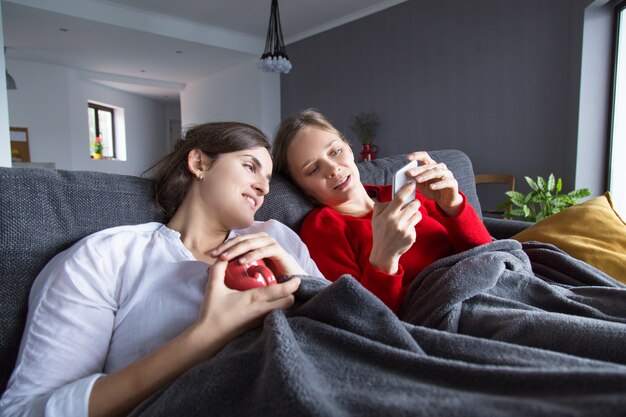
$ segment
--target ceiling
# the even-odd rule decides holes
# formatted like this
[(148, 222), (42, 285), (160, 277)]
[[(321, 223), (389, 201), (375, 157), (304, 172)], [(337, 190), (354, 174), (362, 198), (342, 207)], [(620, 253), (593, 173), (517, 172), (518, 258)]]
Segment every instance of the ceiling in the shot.
[[(205, 77), (261, 55), (264, 49), (271, 4), (271, 0), (58, 0), (1, 0), (4, 37), (7, 58), (65, 66), (77, 70), (78, 76), (121, 90), (143, 95), (164, 102), (177, 102), (186, 83)], [(406, 0), (282, 0), (279, 4), (281, 22), (286, 45), (398, 4)], [(19, 87), (19, 74), (12, 74), (15, 79)]]

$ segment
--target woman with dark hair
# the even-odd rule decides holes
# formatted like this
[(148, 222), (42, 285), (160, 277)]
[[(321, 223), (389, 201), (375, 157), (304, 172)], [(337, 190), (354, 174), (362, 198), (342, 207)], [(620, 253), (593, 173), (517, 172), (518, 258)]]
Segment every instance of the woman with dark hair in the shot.
[(156, 173), (153, 179), (155, 200), (166, 215), (166, 224), (152, 223), (112, 228), (89, 235), (52, 259), (35, 280), (30, 294), (28, 318), (16, 367), (0, 404), (0, 416), (42, 415), (73, 416), (126, 415), (141, 402), (196, 364), (212, 356), (231, 340), (259, 324), (270, 311), (290, 307), (301, 279), (295, 277), (284, 282), (244, 291), (231, 290), (224, 283), (227, 262), (250, 262), (265, 258), (277, 277), (289, 275), (321, 275), (298, 236), (287, 227), (276, 221), (254, 222), (254, 215), (268, 193), (272, 167), (268, 141), (262, 132), (250, 125), (233, 122), (203, 124), (188, 130), (172, 152), (155, 165)]
[(274, 170), (287, 176), (305, 193), (319, 204), (305, 219), (299, 233), (325, 277), (333, 281), (345, 274), (351, 274), (395, 312), (399, 313), (410, 283), (419, 272), (434, 261), (492, 240), (483, 223), (458, 188), (458, 184), (450, 170), (443, 164), (435, 162), (426, 152), (415, 152), (407, 155), (407, 160), (417, 160), (422, 164), (406, 174), (413, 179), (392, 199), (391, 186), (362, 185), (351, 147), (337, 129), (320, 112), (310, 109), (282, 121), (273, 141)]

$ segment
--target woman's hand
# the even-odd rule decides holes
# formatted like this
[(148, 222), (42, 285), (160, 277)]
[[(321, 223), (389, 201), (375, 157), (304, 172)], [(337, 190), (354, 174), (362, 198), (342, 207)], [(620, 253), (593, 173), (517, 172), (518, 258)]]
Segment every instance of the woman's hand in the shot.
[(458, 187), (458, 183), (453, 174), (444, 163), (438, 163), (431, 158), (426, 152), (414, 152), (407, 155), (407, 160), (416, 160), (422, 164), (415, 169), (411, 170), (406, 174), (415, 178), (417, 182), (417, 186), (420, 192), (427, 198), (435, 201), (440, 208), (449, 216), (456, 216), (460, 211), (462, 206), (463, 198), (459, 192)]
[(307, 274), (294, 258), (288, 253), (267, 233), (261, 232), (262, 233), (250, 234), (236, 237), (225, 242), (220, 245), (211, 252), (211, 255), (221, 260), (229, 261), (238, 257), (240, 263), (250, 262), (261, 259), (268, 259), (270, 262), (270, 266), (276, 276), (293, 275), (305, 275)]
[(289, 308), (294, 302), (294, 293), (300, 285), (300, 279), (296, 277), (286, 282), (244, 291), (231, 290), (223, 283), (227, 262), (218, 260), (210, 269), (203, 302), (196, 322), (183, 332), (142, 358), (119, 370), (99, 378), (94, 384), (89, 399), (89, 416), (128, 415), (139, 403), (178, 377), (193, 366), (213, 356), (232, 340), (246, 331), (258, 326), (271, 310)]
[(372, 216), (372, 234), (373, 244), (369, 260), (372, 265), (379, 270), (389, 274), (397, 273), (400, 256), (408, 250), (416, 240), (415, 226), (422, 218), (419, 208), (421, 204), (419, 200), (415, 200), (407, 204), (411, 195), (415, 193), (415, 184), (411, 182), (404, 185), (391, 202), (375, 204)]
[(295, 277), (285, 282), (243, 291), (232, 290), (225, 285), (224, 280), (227, 261), (218, 261), (210, 268), (204, 301), (195, 326), (195, 334), (200, 346), (215, 342), (208, 342), (217, 336), (226, 343), (244, 332), (260, 325), (265, 316), (274, 309), (286, 309), (294, 303), (294, 293), (300, 285), (300, 279)]

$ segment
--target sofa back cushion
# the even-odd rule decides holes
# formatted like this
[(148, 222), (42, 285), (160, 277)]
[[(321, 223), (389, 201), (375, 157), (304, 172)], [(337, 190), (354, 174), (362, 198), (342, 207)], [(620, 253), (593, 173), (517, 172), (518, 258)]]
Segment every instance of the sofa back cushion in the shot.
[(151, 198), (148, 180), (136, 177), (92, 172), (67, 171), (31, 168), (0, 168), (0, 393), (4, 391), (6, 384), (14, 366), (26, 316), (28, 296), (32, 282), (41, 269), (54, 255), (70, 246), (84, 236), (103, 229), (124, 224), (137, 224), (161, 219)]
[[(263, 205), (257, 212), (256, 220), (266, 220), (273, 218), (289, 226), (294, 230), (298, 231), (302, 221), (315, 204), (307, 197), (291, 182), (280, 175), (274, 175), (270, 188), (270, 192), (267, 196)], [(459, 189), (464, 192), (468, 201), (482, 218), (480, 205), (476, 191), (473, 168), (470, 159), (464, 152), (457, 150), (435, 150), (428, 153), (437, 162), (444, 162), (449, 169), (453, 172), (459, 184)], [(357, 164), (361, 177), (361, 182), (365, 184), (390, 184), (394, 173), (407, 162), (403, 154), (378, 159), (373, 161), (364, 161)]]

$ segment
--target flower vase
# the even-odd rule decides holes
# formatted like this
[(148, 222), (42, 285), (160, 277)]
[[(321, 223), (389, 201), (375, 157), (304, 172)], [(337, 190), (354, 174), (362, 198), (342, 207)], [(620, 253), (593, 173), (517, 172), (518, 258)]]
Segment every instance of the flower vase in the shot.
[(371, 161), (376, 159), (376, 155), (378, 150), (378, 146), (370, 144), (371, 143), (365, 143), (362, 145), (362, 149), (359, 155), (359, 160), (362, 161), (367, 160)]

